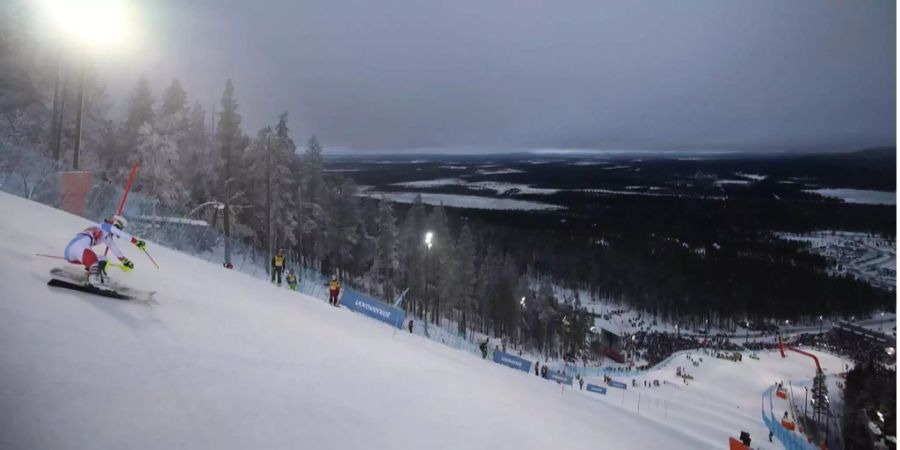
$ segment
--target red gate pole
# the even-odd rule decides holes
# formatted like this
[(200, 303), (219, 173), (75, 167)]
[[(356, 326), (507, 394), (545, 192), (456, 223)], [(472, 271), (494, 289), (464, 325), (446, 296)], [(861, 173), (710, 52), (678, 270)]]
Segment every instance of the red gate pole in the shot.
[[(138, 166), (138, 162), (136, 160), (133, 164), (129, 177), (128, 181), (125, 188), (124, 193), (119, 206), (117, 210), (116, 215), (121, 215), (125, 205), (127, 198), (129, 192), (133, 183), (136, 172)], [(109, 248), (107, 247), (104, 253), (104, 256), (108, 254)]]

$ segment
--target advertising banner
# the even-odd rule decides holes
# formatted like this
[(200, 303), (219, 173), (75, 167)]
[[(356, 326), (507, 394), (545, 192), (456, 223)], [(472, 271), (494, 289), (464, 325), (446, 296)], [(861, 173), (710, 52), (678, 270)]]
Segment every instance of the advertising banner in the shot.
[(392, 325), (396, 328), (402, 327), (405, 319), (405, 311), (383, 303), (373, 298), (358, 291), (351, 289), (344, 288), (340, 303), (343, 306), (354, 311)]
[(500, 364), (516, 369), (528, 372), (532, 366), (531, 362), (522, 358), (500, 351), (494, 351), (493, 356), (493, 361)]

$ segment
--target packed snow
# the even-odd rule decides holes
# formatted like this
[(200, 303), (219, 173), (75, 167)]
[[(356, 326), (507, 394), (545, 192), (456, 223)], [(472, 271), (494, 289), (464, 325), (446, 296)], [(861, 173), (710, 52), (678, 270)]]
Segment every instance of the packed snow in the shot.
[[(803, 405), (803, 385), (809, 385), (815, 372), (814, 362), (808, 357), (790, 351), (784, 359), (777, 351), (755, 352), (742, 352), (741, 362), (715, 358), (715, 353), (698, 350), (677, 353), (651, 370), (620, 375), (610, 373), (613, 379), (627, 384), (626, 390), (607, 388), (607, 395), (599, 395), (579, 390), (582, 395), (597, 398), (599, 402), (620, 406), (642, 416), (658, 422), (659, 426), (688, 432), (702, 438), (709, 447), (727, 448), (728, 437), (737, 437), (740, 430), (749, 432), (752, 439), (751, 448), (769, 450), (786, 448), (779, 440), (768, 441), (768, 430), (761, 419), (761, 412), (772, 413), (779, 418), (787, 411), (792, 418), (797, 414), (786, 400), (776, 398), (770, 403), (765, 391), (777, 382), (783, 382), (786, 389), (794, 395), (794, 404)], [(832, 385), (845, 370), (848, 361), (830, 354), (812, 351), (819, 359)], [(586, 377), (586, 383), (602, 385), (602, 378)], [(840, 390), (831, 386), (835, 404), (839, 404)], [(678, 366), (691, 378), (686, 379), (675, 374)]]
[[(5, 238), (0, 244), (0, 280), (6, 287), (0, 313), (0, 409), (5, 412), (0, 442), (12, 448), (295, 448), (299, 445), (320, 448), (439, 448), (624, 448), (718, 449), (741, 430), (750, 431), (759, 449), (781, 449), (779, 442), (767, 443), (759, 407), (766, 388), (776, 381), (802, 383), (812, 375), (811, 363), (798, 354), (783, 360), (772, 352), (738, 363), (695, 353), (696, 366), (681, 352), (649, 371), (612, 377), (629, 385), (625, 391), (609, 387), (605, 396), (565, 386), (495, 364), (300, 294), (151, 243), (148, 248), (162, 268), (156, 270), (131, 246), (124, 250), (138, 265), (132, 273), (114, 275), (119, 282), (156, 293), (152, 303), (120, 301), (46, 287), (47, 271), (60, 263), (34, 253), (59, 254), (72, 234), (91, 224), (86, 220), (7, 194), (0, 194), (0, 208), (16, 219), (2, 223)], [(821, 354), (829, 376), (841, 370), (844, 360)], [(675, 366), (685, 366), (693, 378), (687, 382), (675, 375)], [(644, 387), (644, 381), (660, 380), (660, 387)], [(587, 382), (605, 387), (601, 379), (587, 377)], [(786, 405), (770, 405), (779, 415)]]
[(721, 448), (685, 431), (666, 427), (616, 406), (562, 391), (557, 384), (486, 361), (305, 296), (150, 243), (148, 249), (161, 265), (156, 271), (134, 247), (125, 249), (138, 268), (115, 278), (138, 289), (156, 289), (155, 305), (120, 301), (47, 287), (47, 271), (59, 262), (35, 256), (36, 252), (59, 254), (72, 235), (90, 222), (8, 194), (0, 194), (0, 208), (14, 219), (2, 222), (5, 239), (0, 244), (0, 279), (6, 287), (0, 306), (0, 407), (4, 417), (0, 439), (5, 448), (116, 449), (200, 448), (223, 449), (314, 447), (318, 449), (372, 448), (377, 449), (455, 449), (540, 448), (705, 449)]
[(855, 189), (824, 189), (805, 190), (804, 192), (816, 194), (825, 197), (836, 198), (842, 200), (847, 203), (881, 205), (896, 205), (896, 193), (888, 191), (865, 190)]

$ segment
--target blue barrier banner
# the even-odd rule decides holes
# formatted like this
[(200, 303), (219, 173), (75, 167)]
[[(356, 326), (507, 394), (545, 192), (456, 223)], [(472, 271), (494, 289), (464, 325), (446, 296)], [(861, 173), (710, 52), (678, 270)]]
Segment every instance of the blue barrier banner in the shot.
[(572, 383), (573, 377), (569, 376), (563, 374), (558, 372), (553, 371), (549, 372), (547, 378), (564, 384), (571, 385)]
[(500, 364), (529, 373), (532, 366), (531, 362), (522, 358), (500, 351), (494, 351), (493, 356), (493, 361)]
[(619, 381), (612, 380), (607, 383), (609, 386), (621, 389), (627, 389), (627, 384)]
[(604, 395), (606, 395), (607, 389), (604, 387), (591, 384), (587, 384), (587, 391), (592, 392), (598, 393)]
[(402, 328), (406, 314), (404, 310), (388, 305), (358, 291), (345, 288), (340, 301), (341, 305), (349, 309), (381, 321), (390, 324), (396, 328)]

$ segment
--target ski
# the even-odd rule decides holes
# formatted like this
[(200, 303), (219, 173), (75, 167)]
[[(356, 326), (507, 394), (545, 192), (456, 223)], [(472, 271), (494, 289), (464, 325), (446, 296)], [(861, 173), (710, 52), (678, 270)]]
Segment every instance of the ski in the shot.
[[(135, 300), (150, 302), (154, 302), (154, 296), (157, 291), (144, 291), (124, 286), (113, 281), (108, 284), (105, 288), (111, 290)], [(63, 281), (78, 285), (82, 285), (86, 284), (86, 273), (82, 270), (76, 270), (57, 267), (50, 270), (51, 277)]]
[(87, 284), (79, 284), (55, 278), (53, 278), (48, 282), (48, 286), (55, 287), (64, 288), (105, 297), (123, 300), (130, 300), (134, 298), (111, 289), (103, 288)]

